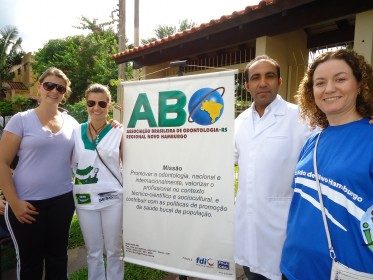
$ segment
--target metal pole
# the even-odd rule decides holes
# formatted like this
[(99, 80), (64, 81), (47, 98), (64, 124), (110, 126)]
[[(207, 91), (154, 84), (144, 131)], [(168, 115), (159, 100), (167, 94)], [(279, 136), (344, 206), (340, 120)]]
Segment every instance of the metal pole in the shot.
[[(118, 32), (119, 48), (119, 52), (123, 52), (126, 48), (126, 29), (125, 25), (126, 15), (125, 10), (126, 12), (126, 1), (124, 0), (119, 0), (119, 19)], [(126, 67), (126, 63), (123, 63), (118, 65), (119, 69), (118, 70), (118, 75), (120, 80), (125, 80)]]
[(139, 0), (135, 0), (134, 11), (134, 46), (137, 47), (139, 46)]
[[(119, 52), (123, 52), (126, 48), (126, 30), (125, 26), (126, 16), (126, 1), (124, 0), (119, 0), (119, 12), (118, 35), (118, 41)], [(114, 111), (114, 118), (121, 122), (122, 122), (123, 118), (123, 110), (122, 106), (123, 102), (123, 90), (121, 85), (119, 84), (117, 87), (117, 103), (118, 105)], [(123, 63), (118, 65), (118, 76), (119, 82), (126, 80), (126, 73), (127, 63)]]

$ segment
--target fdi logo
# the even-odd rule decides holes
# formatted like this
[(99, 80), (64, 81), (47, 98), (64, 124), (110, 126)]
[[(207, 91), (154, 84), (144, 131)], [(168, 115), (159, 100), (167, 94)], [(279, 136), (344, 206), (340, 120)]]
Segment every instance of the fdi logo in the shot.
[(138, 96), (132, 111), (127, 128), (135, 128), (138, 121), (146, 121), (150, 127), (179, 127), (185, 124), (187, 120), (204, 126), (213, 124), (219, 120), (223, 113), (224, 109), (224, 102), (223, 97), (225, 90), (224, 86), (213, 89), (208, 87), (199, 89), (195, 92), (193, 94), (188, 103), (188, 119), (185, 107), (187, 104), (187, 100), (186, 96), (183, 92), (178, 90), (164, 91), (158, 93), (158, 112), (157, 119), (154, 115), (152, 106), (149, 101), (148, 97), (146, 93), (140, 93)]
[(196, 259), (196, 264), (201, 266), (210, 267), (214, 267), (215, 263), (213, 259), (210, 258), (198, 257)]

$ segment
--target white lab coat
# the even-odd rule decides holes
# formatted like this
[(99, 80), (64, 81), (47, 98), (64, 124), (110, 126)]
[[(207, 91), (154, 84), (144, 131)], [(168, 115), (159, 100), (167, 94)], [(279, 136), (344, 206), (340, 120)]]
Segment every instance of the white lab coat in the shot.
[(306, 139), (311, 133), (308, 127), (300, 121), (298, 109), (296, 105), (286, 102), (278, 94), (276, 98), (267, 108), (265, 113), (257, 124), (254, 132), (253, 121), (253, 106), (246, 110), (238, 116), (235, 122), (235, 159), (239, 166), (239, 189), (236, 200), (235, 213), (235, 260), (238, 264), (250, 267), (251, 271), (265, 276), (270, 279), (282, 279), (279, 267), (283, 244), (285, 237), (288, 212), (293, 191), (291, 187), (295, 168), (302, 147)]

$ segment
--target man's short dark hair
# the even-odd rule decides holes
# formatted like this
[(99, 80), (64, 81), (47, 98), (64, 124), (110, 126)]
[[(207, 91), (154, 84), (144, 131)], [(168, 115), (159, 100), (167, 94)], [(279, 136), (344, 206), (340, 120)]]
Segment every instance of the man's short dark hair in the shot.
[(279, 79), (280, 77), (280, 66), (278, 62), (272, 58), (267, 55), (259, 55), (250, 61), (246, 66), (244, 71), (245, 77), (245, 81), (248, 82), (249, 80), (249, 68), (255, 63), (262, 60), (265, 61), (267, 61), (275, 66), (277, 70), (277, 75)]

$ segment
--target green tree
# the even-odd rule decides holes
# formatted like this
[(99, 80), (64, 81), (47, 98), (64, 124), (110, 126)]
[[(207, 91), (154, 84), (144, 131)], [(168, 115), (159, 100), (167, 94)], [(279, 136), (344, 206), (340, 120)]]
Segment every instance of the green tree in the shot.
[(92, 33), (99, 32), (97, 33), (105, 31), (105, 27), (106, 28), (112, 29), (112, 25), (118, 20), (112, 17), (112, 20), (108, 22), (99, 23), (98, 20), (99, 19), (94, 19), (90, 20), (89, 18), (82, 16), (81, 15), (80, 22), (80, 26), (74, 26), (75, 28), (84, 30), (88, 30), (92, 32)]
[(72, 93), (68, 102), (71, 104), (79, 101), (83, 98), (85, 90), (90, 83), (99, 83), (108, 85), (114, 100), (116, 100), (116, 82), (118, 75), (118, 68), (111, 56), (118, 52), (118, 41), (116, 35), (111, 27), (106, 29), (98, 25), (95, 20), (90, 21), (86, 18), (82, 17), (82, 25), (81, 29), (88, 29), (92, 32), (85, 36), (81, 35), (73, 36), (62, 39), (56, 39), (48, 41), (34, 56), (34, 60), (33, 69), (38, 76), (49, 67), (53, 66), (59, 68), (66, 73), (72, 83)]
[(179, 26), (178, 30), (179, 32), (184, 31), (188, 29), (190, 29), (196, 25), (195, 22), (192, 21), (187, 19), (184, 19), (179, 22)]
[(156, 29), (154, 29), (154, 34), (155, 32), (156, 37), (152, 37), (147, 39), (143, 39), (141, 40), (142, 44), (147, 44), (158, 39), (161, 39), (174, 34), (174, 33), (184, 31), (191, 28), (195, 26), (195, 24), (193, 21), (186, 19), (182, 19), (184, 20), (179, 21), (179, 27), (177, 28), (176, 26), (170, 25), (158, 25)]
[(7, 80), (11, 80), (12, 76), (10, 72), (11, 67), (19, 63), (23, 56), (23, 54), (21, 46), (22, 40), (19, 36), (18, 29), (14, 26), (9, 25), (0, 29), (0, 87), (1, 91), (0, 92), (0, 96), (2, 93), (2, 82)]
[(176, 31), (177, 30), (175, 26), (167, 25), (158, 25), (156, 29), (154, 31), (156, 35), (157, 38), (160, 39), (164, 38), (171, 35), (175, 33)]

